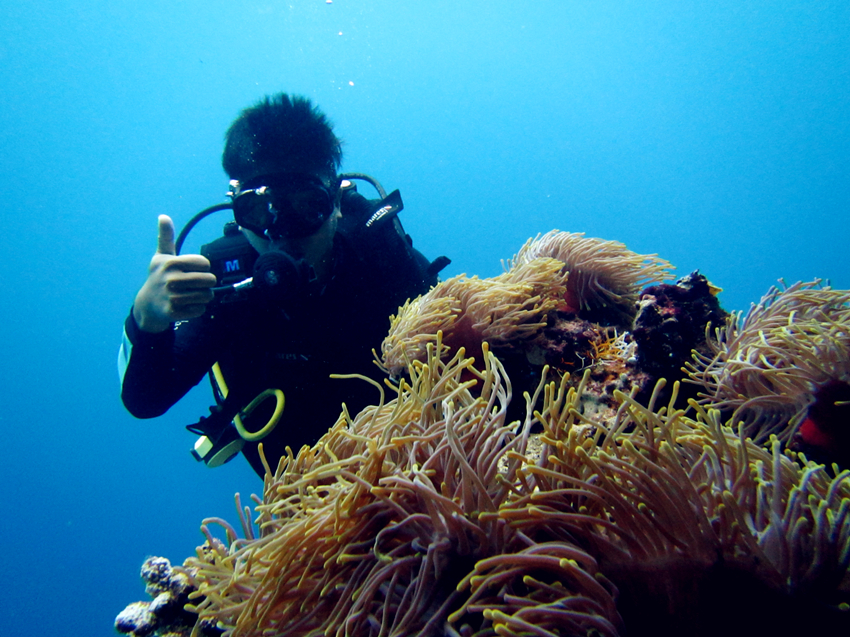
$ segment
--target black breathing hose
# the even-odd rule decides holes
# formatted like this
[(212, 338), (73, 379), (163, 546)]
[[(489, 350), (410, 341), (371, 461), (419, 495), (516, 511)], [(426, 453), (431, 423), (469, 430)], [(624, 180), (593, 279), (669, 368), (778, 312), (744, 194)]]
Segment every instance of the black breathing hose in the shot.
[(232, 205), (229, 203), (224, 203), (211, 206), (199, 212), (188, 221), (179, 234), (175, 243), (176, 254), (180, 254), (184, 242), (190, 231), (204, 218), (216, 212), (227, 209), (232, 209)]

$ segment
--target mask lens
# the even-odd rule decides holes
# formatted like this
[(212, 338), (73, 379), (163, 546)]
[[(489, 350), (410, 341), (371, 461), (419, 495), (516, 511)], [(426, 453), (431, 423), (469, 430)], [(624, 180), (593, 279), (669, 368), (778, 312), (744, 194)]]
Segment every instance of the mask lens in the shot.
[(275, 207), (282, 212), (288, 212), (309, 223), (317, 219), (321, 224), (331, 211), (331, 204), (328, 194), (323, 188), (313, 187), (304, 190), (284, 191), (279, 195), (274, 191), (272, 196)]
[(240, 225), (261, 235), (274, 224), (274, 215), (270, 208), (272, 201), (266, 189), (260, 188), (241, 192), (234, 198), (232, 203), (235, 221)]

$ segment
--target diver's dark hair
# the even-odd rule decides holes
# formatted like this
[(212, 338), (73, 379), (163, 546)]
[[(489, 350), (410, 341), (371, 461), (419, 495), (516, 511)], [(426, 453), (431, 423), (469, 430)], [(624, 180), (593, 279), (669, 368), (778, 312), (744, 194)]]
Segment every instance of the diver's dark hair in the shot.
[(342, 160), (341, 141), (333, 134), (332, 123), (308, 98), (281, 93), (267, 96), (254, 105), (243, 110), (226, 132), (222, 163), (224, 169), (231, 179), (245, 180), (250, 176), (256, 176), (258, 165), (293, 162), (308, 173), (317, 173), (331, 181), (335, 177)]

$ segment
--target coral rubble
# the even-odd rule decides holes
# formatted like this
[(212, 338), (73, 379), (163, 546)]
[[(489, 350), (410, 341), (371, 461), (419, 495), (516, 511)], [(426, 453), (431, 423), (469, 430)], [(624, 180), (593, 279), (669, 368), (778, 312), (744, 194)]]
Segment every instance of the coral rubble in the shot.
[(146, 585), (146, 592), (153, 599), (148, 602), (138, 602), (131, 604), (115, 618), (115, 630), (138, 637), (142, 637), (153, 634), (164, 635), (176, 635), (187, 634), (198, 620), (196, 615), (183, 608), (189, 601), (189, 594), (194, 591), (188, 576), (183, 572), (173, 570), (168, 559), (161, 557), (151, 557), (146, 560), (141, 569), (141, 576)]

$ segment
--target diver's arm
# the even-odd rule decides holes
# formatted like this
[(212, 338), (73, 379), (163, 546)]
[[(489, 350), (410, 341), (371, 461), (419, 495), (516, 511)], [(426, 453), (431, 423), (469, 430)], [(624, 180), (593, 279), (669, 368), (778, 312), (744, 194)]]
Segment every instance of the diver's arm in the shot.
[(132, 311), (125, 322), (123, 339), (119, 353), (118, 368), (121, 384), (121, 398), (128, 411), (137, 418), (149, 418), (162, 415), (203, 378), (215, 359), (216, 348), (210, 335), (211, 326), (207, 320), (199, 319), (185, 322), (158, 333), (149, 333), (140, 329)]
[(201, 255), (176, 255), (173, 221), (167, 216), (162, 214), (158, 220), (158, 235), (157, 250), (151, 261), (147, 280), (138, 293), (132, 311), (125, 322), (124, 335), (119, 353), (118, 365), (122, 388), (122, 399), (129, 412), (142, 419), (162, 415), (203, 377), (213, 360), (208, 326), (202, 321), (183, 322), (177, 337), (176, 323), (201, 316), (212, 299), (216, 277), (209, 272), (210, 262)]

